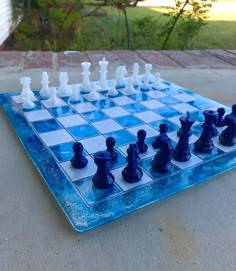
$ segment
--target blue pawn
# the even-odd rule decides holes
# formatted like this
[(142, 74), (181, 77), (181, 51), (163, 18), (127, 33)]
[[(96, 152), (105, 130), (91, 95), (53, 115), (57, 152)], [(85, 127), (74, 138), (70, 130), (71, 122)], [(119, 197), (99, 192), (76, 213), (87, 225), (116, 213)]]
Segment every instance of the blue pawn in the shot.
[(168, 125), (166, 124), (161, 124), (160, 127), (160, 133), (152, 144), (153, 149), (159, 149), (151, 163), (152, 167), (155, 171), (164, 173), (170, 171), (171, 167), (171, 160), (173, 152), (173, 146), (172, 146), (170, 138), (165, 134), (168, 130)]
[(111, 157), (111, 161), (116, 161), (118, 159), (118, 155), (114, 148), (116, 143), (116, 142), (115, 138), (111, 137), (108, 137), (106, 140), (107, 151), (109, 152)]
[(112, 187), (115, 178), (114, 177), (110, 171), (107, 164), (111, 159), (110, 153), (106, 151), (101, 151), (94, 154), (94, 161), (97, 166), (97, 170), (95, 174), (92, 179), (94, 185), (98, 188), (99, 188), (103, 189)]
[(83, 168), (87, 165), (88, 161), (87, 158), (84, 157), (82, 153), (83, 153), (83, 145), (81, 143), (77, 142), (76, 141), (73, 145), (73, 149), (74, 155), (72, 159), (70, 160), (73, 167), (78, 169)]

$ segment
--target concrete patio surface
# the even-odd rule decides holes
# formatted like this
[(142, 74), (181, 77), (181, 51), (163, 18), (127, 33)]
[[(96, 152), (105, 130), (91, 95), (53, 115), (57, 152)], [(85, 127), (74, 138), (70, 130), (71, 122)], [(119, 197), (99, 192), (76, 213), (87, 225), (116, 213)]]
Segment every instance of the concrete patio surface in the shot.
[[(224, 173), (210, 181), (182, 192), (94, 230), (81, 234), (76, 233), (72, 228), (47, 188), (39, 174), (23, 149), (2, 111), (0, 111), (0, 149), (0, 271), (26, 271), (30, 270), (39, 271), (106, 271), (145, 271), (232, 271), (236, 270), (236, 169)], [(210, 98), (229, 106), (236, 101), (236, 51), (210, 50), (212, 51), (191, 51), (181, 52), (167, 51), (163, 52), (153, 51), (144, 51), (132, 52), (126, 51), (73, 53), (9, 52), (0, 52), (0, 93), (20, 90), (19, 78), (23, 75), (29, 75), (32, 79), (32, 88), (40, 87), (41, 72), (46, 69), (50, 75), (51, 85), (58, 84), (58, 70), (68, 71), (71, 83), (81, 80), (80, 61), (89, 60), (93, 63), (92, 76), (94, 80), (98, 79), (98, 67), (97, 62), (104, 54), (110, 62), (109, 78), (114, 75), (115, 66), (122, 63), (130, 67), (136, 60), (142, 65), (147, 62), (154, 63), (154, 71), (159, 71), (162, 77)]]

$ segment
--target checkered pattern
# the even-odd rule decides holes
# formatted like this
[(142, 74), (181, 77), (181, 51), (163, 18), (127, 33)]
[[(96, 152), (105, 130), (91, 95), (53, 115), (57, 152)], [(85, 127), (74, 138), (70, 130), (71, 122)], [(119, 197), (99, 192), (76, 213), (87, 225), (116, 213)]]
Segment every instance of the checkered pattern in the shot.
[[(73, 183), (82, 195), (88, 205), (104, 200), (105, 197), (112, 196), (140, 187), (159, 180), (171, 174), (196, 166), (209, 160), (215, 155), (222, 155), (236, 149), (236, 146), (230, 147), (222, 146), (214, 137), (215, 151), (211, 154), (206, 155), (192, 152), (190, 160), (184, 163), (172, 160), (172, 169), (170, 173), (164, 174), (154, 172), (151, 168), (151, 162), (156, 152), (152, 147), (152, 143), (159, 132), (159, 124), (168, 122), (169, 128), (168, 134), (174, 145), (179, 141), (176, 132), (180, 127), (179, 117), (189, 111), (192, 117), (196, 119), (193, 129), (193, 133), (189, 140), (190, 145), (194, 143), (201, 133), (201, 128), (200, 123), (204, 120), (202, 111), (209, 108), (217, 108), (217, 103), (190, 92), (168, 82), (162, 81), (162, 90), (151, 89), (144, 92), (138, 89), (130, 96), (121, 88), (117, 97), (108, 97), (106, 93), (99, 93), (99, 97), (97, 101), (93, 101), (88, 94), (84, 94), (81, 100), (77, 103), (73, 103), (67, 98), (58, 98), (60, 101), (59, 106), (55, 107), (48, 104), (46, 100), (41, 100), (37, 94), (35, 99), (36, 106), (31, 110), (23, 110), (24, 116), (34, 130), (36, 134), (52, 154), (63, 172)], [(93, 153), (107, 149), (105, 142), (108, 136), (112, 136), (116, 138), (116, 150), (118, 154), (118, 160), (110, 164), (111, 171), (115, 177), (115, 186), (112, 192), (108, 195), (102, 192), (92, 188), (92, 177), (96, 171), (96, 166), (93, 161)], [(130, 143), (135, 143), (137, 140), (137, 133), (139, 129), (144, 129), (147, 133), (147, 137), (146, 141), (149, 147), (147, 152), (140, 155), (141, 162), (140, 165), (144, 174), (140, 182), (132, 184), (126, 183), (123, 179), (121, 173), (127, 163), (125, 159), (127, 149)], [(72, 147), (75, 141), (80, 141), (84, 147), (84, 154), (88, 160), (88, 166), (82, 169), (75, 169), (71, 167), (70, 160), (73, 156)], [(14, 95), (12, 99), (16, 106), (21, 107), (22, 100), (19, 95)]]

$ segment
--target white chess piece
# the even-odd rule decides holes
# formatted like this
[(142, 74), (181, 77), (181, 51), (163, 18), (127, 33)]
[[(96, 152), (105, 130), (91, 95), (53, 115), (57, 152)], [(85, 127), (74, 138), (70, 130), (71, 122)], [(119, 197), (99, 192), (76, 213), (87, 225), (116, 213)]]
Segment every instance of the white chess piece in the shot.
[(31, 78), (29, 77), (22, 77), (20, 78), (20, 82), (22, 85), (22, 90), (20, 96), (22, 100), (22, 101), (29, 96), (31, 97), (31, 101), (34, 97), (35, 99), (35, 96), (30, 87), (31, 82)]
[(35, 105), (31, 99), (31, 98), (30, 94), (29, 96), (25, 97), (23, 102), (22, 107), (25, 109), (31, 109), (35, 107)]
[(117, 83), (116, 87), (121, 88), (125, 87), (126, 83), (125, 75), (127, 74), (127, 71), (125, 66), (118, 66), (115, 73), (116, 79), (116, 83)]
[(58, 89), (58, 95), (61, 97), (66, 97), (71, 95), (72, 93), (71, 87), (68, 85), (69, 79), (67, 72), (60, 72), (59, 75), (59, 79), (60, 85)]
[(149, 84), (152, 80), (152, 76), (153, 77), (151, 73), (152, 68), (152, 64), (145, 64), (145, 71), (144, 78), (146, 75), (148, 82)]
[(133, 86), (133, 78), (131, 77), (129, 77), (127, 81), (127, 85), (125, 89), (125, 93), (128, 94), (132, 94), (136, 93), (136, 91), (134, 87)]
[(71, 94), (70, 99), (72, 102), (76, 102), (80, 101), (81, 97), (80, 96), (79, 89), (77, 85), (72, 85), (72, 96)]
[(49, 81), (49, 77), (47, 72), (43, 72), (41, 78), (41, 82), (42, 86), (40, 90), (40, 96), (44, 98), (48, 98), (50, 95)]
[(106, 61), (105, 57), (103, 57), (102, 61), (99, 61), (100, 71), (100, 91), (107, 91), (109, 87), (107, 81), (107, 67), (109, 63), (110, 62)]
[(113, 97), (118, 95), (118, 92), (116, 88), (116, 80), (114, 79), (110, 81), (110, 84), (111, 86), (108, 91), (108, 96), (109, 96)]
[(160, 74), (161, 73), (156, 73), (154, 78), (154, 82), (152, 86), (154, 89), (161, 89)]
[(147, 90), (146, 91), (150, 89), (149, 81), (149, 77), (148, 74), (144, 74), (143, 83), (141, 85), (141, 90), (145, 90), (143, 91)]
[(97, 87), (95, 82), (92, 82), (91, 85), (90, 89), (91, 88), (90, 94), (89, 92), (86, 96), (87, 100), (88, 99), (92, 101), (94, 101), (98, 100), (99, 96), (98, 92), (97, 91)]
[(139, 72), (139, 65), (138, 63), (134, 63), (132, 71), (133, 81), (133, 86), (136, 87), (140, 85)]
[(83, 80), (81, 86), (81, 92), (84, 93), (89, 93), (90, 91), (91, 84), (90, 81), (90, 71), (89, 71), (91, 64), (90, 62), (84, 62), (82, 63), (81, 63), (83, 70), (82, 74), (83, 76)]
[(57, 96), (57, 92), (55, 87), (51, 87), (50, 90), (50, 97), (47, 101), (47, 104), (51, 106), (56, 106), (60, 105), (60, 101), (58, 97)]

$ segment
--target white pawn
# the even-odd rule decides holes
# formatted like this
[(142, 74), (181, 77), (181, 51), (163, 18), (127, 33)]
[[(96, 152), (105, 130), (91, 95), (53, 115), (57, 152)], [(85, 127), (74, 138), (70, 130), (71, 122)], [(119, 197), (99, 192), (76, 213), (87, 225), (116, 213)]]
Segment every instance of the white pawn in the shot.
[(114, 79), (110, 81), (110, 85), (111, 85), (110, 89), (108, 91), (108, 96), (109, 96), (113, 97), (118, 95), (118, 92), (116, 88), (116, 80)]
[(91, 85), (91, 90), (89, 94), (88, 93), (86, 97), (90, 100), (93, 101), (95, 101), (99, 99), (99, 95), (97, 91), (97, 87), (95, 82), (92, 82)]
[(138, 63), (134, 63), (132, 71), (133, 77), (133, 86), (137, 87), (138, 86), (140, 85), (139, 72), (139, 65)]
[(47, 104), (51, 106), (56, 106), (60, 105), (60, 101), (58, 97), (57, 96), (57, 92), (55, 87), (51, 87), (50, 90), (50, 97), (47, 101)]
[(60, 85), (58, 89), (58, 95), (61, 97), (66, 97), (71, 95), (72, 93), (70, 86), (68, 85), (69, 79), (67, 72), (60, 72), (59, 75), (59, 79)]
[(76, 102), (80, 101), (80, 97), (81, 99), (79, 92), (78, 86), (77, 85), (73, 85), (72, 88), (72, 95), (70, 97), (70, 101), (75, 102)]
[(152, 86), (154, 89), (161, 89), (160, 77), (160, 73), (156, 73), (154, 78), (154, 82)]
[(136, 93), (136, 91), (134, 87), (133, 86), (133, 78), (131, 77), (129, 77), (127, 81), (127, 86), (125, 90), (125, 93), (128, 94), (132, 94)]
[(125, 76), (127, 73), (126, 67), (124, 66), (118, 66), (115, 73), (117, 86), (118, 88), (122, 88), (125, 87), (126, 81)]
[(35, 107), (35, 105), (31, 99), (31, 98), (30, 94), (29, 96), (25, 97), (23, 102), (22, 107), (25, 109), (31, 109)]
[(47, 72), (43, 72), (41, 78), (41, 82), (42, 86), (40, 90), (40, 96), (44, 98), (48, 98), (50, 95), (49, 81), (49, 77)]
[(20, 96), (22, 100), (22, 101), (29, 96), (31, 97), (31, 99), (35, 98), (35, 96), (30, 87), (31, 82), (31, 78), (29, 77), (22, 77), (20, 78), (20, 82), (22, 85), (22, 90)]
[(148, 74), (144, 74), (143, 83), (141, 85), (141, 90), (145, 90), (143, 91), (147, 90), (146, 91), (150, 89), (149, 81), (149, 77)]

